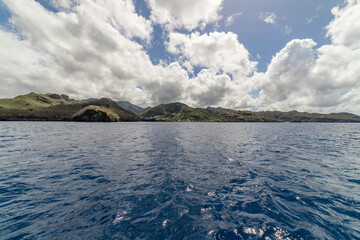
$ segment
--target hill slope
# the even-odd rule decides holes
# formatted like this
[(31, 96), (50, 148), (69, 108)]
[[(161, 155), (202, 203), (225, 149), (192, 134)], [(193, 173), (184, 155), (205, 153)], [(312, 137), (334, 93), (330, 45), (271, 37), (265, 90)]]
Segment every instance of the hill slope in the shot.
[(167, 121), (185, 121), (214, 122), (360, 122), (360, 116), (348, 113), (333, 113), (329, 114), (309, 113), (301, 113), (296, 111), (286, 112), (272, 111), (260, 112), (242, 111), (220, 108), (193, 108), (181, 103), (171, 103), (169, 104), (161, 104), (151, 109), (140, 115), (144, 120)]
[(136, 114), (141, 114), (145, 112), (150, 109), (151, 109), (150, 107), (144, 108), (138, 106), (131, 103), (127, 101), (118, 101), (117, 104), (121, 107), (132, 112)]
[(150, 109), (144, 113), (139, 116), (147, 120), (168, 121), (180, 121), (215, 122), (258, 122), (271, 121), (268, 119), (251, 112), (245, 111), (235, 111), (233, 110), (220, 108), (216, 110), (212, 109), (193, 108), (181, 103), (172, 103), (168, 104), (162, 104)]
[(292, 111), (288, 112), (272, 111), (266, 111), (264, 112), (257, 112), (258, 115), (268, 118), (271, 118), (279, 121), (286, 122), (360, 122), (360, 116), (354, 114), (346, 113), (334, 113), (326, 114), (312, 113)]
[(36, 109), (44, 107), (49, 107), (59, 105), (79, 103), (82, 102), (72, 99), (71, 100), (68, 96), (61, 94), (63, 95), (55, 94), (41, 94), (33, 93), (34, 92), (24, 95), (20, 95), (14, 98), (8, 99), (0, 99), (0, 108), (25, 110)]
[[(140, 119), (133, 113), (118, 106), (116, 102), (104, 98), (91, 101), (80, 101), (69, 99), (66, 95), (48, 94), (42, 94), (30, 93), (30, 94), (18, 96), (12, 99), (0, 99), (0, 120), (12, 120), (17, 121), (21, 120), (44, 121), (119, 121), (136, 121)], [(88, 107), (92, 105), (92, 109)]]
[[(310, 113), (293, 111), (289, 112), (269, 111), (258, 112), (242, 111), (220, 108), (193, 108), (181, 103), (162, 104), (149, 109), (137, 116), (136, 114), (119, 106), (119, 104), (107, 98), (97, 99), (90, 99), (83, 101), (71, 99), (67, 95), (30, 93), (25, 95), (21, 95), (11, 99), (0, 99), (0, 120), (27, 121), (80, 121), (101, 122), (124, 121), (167, 121), (171, 122), (175, 121), (194, 122), (360, 122), (360, 116), (348, 113), (334, 113), (328, 114)], [(135, 112), (139, 112), (146, 110), (130, 103), (125, 101), (119, 102)]]

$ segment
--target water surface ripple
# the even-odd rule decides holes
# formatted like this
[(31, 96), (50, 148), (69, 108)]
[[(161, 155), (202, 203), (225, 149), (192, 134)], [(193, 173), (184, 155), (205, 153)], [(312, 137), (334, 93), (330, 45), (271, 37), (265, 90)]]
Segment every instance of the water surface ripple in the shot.
[(267, 239), (360, 239), (360, 124), (304, 124), (264, 123), (82, 123), (50, 122), (0, 122), (0, 239)]

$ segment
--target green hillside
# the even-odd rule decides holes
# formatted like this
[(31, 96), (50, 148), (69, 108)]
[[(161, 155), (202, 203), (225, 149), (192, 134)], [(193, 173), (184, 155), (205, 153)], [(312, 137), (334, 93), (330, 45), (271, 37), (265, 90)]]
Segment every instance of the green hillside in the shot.
[(180, 121), (215, 122), (260, 122), (269, 121), (269, 119), (263, 117), (251, 112), (243, 111), (236, 111), (228, 109), (219, 108), (218, 110), (198, 108), (193, 108), (186, 105), (182, 103), (172, 103), (168, 104), (162, 104), (155, 107), (151, 109), (140, 115), (140, 116), (146, 120), (167, 121)]
[(259, 114), (249, 111), (237, 111), (229, 109), (221, 109), (213, 111), (212, 112), (213, 117), (216, 121), (235, 122), (271, 122), (275, 121), (276, 123), (276, 120), (258, 115)]
[(279, 121), (286, 122), (360, 122), (360, 116), (354, 114), (346, 113), (332, 113), (328, 114), (312, 113), (292, 111), (288, 112), (272, 111), (265, 111), (263, 112), (257, 112), (257, 114), (266, 118), (271, 118)]
[(220, 108), (193, 108), (181, 103), (172, 103), (170, 104), (161, 104), (151, 109), (140, 115), (144, 120), (163, 121), (182, 121), (215, 122), (360, 122), (360, 116), (348, 113), (333, 113), (329, 114), (309, 113), (301, 113), (296, 111), (286, 112), (272, 111), (260, 112), (242, 111)]
[(117, 104), (121, 107), (130, 111), (136, 114), (141, 114), (145, 112), (150, 109), (150, 107), (144, 108), (138, 106), (131, 103), (127, 101), (118, 101)]
[(162, 120), (167, 118), (170, 119), (179, 117), (191, 112), (193, 112), (195, 109), (181, 103), (171, 103), (169, 104), (162, 104), (154, 107), (142, 114), (140, 116), (146, 119), (153, 119)]
[(30, 93), (25, 95), (21, 95), (14, 98), (8, 99), (0, 99), (0, 108), (11, 109), (16, 109), (27, 110), (53, 106), (59, 105), (70, 104), (80, 103), (83, 101), (79, 101), (71, 99), (67, 96), (62, 94), (63, 95), (55, 94), (39, 94), (35, 93)]
[(246, 111), (239, 111), (221, 108), (193, 108), (180, 102), (167, 104), (162, 104), (149, 109), (137, 116), (135, 112), (147, 110), (127, 102), (119, 102), (128, 109), (122, 107), (117, 103), (108, 98), (96, 99), (94, 98), (83, 101), (71, 99), (68, 96), (50, 93), (46, 94), (29, 93), (25, 95), (21, 95), (11, 99), (0, 99), (0, 121), (76, 121), (99, 122), (134, 121), (157, 121), (180, 122), (360, 122), (360, 116), (348, 113), (333, 113), (329, 114), (311, 113), (293, 111), (289, 112), (271, 111), (256, 112)]
[[(138, 121), (139, 119), (135, 114), (118, 106), (116, 102), (104, 98), (91, 101), (80, 101), (69, 99), (66, 95), (50, 94), (42, 94), (30, 93), (30, 94), (18, 96), (12, 99), (0, 99), (0, 120), (11, 120), (18, 121), (20, 120), (43, 121), (104, 121), (110, 119), (110, 121)], [(92, 105), (92, 109), (88, 107)]]

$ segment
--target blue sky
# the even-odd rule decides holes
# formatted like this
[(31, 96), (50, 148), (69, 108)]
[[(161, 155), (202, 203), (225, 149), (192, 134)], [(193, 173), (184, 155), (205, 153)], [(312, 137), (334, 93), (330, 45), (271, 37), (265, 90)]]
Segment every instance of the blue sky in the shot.
[[(286, 45), (291, 39), (298, 39), (311, 38), (320, 45), (329, 43), (329, 39), (326, 38), (326, 32), (325, 28), (333, 17), (330, 11), (335, 5), (341, 5), (343, 1), (326, 0), (308, 1), (297, 0), (287, 1), (280, 0), (274, 1), (268, 1), (264, 0), (258, 1), (241, 1), (231, 0), (224, 3), (223, 15), (227, 16), (237, 12), (242, 12), (242, 15), (235, 20), (234, 24), (228, 27), (223, 27), (224, 31), (231, 31), (238, 34), (240, 41), (246, 46), (250, 53), (254, 55), (258, 54), (262, 57), (259, 61), (259, 71), (264, 72), (272, 57)], [(269, 24), (259, 19), (259, 13), (273, 12), (278, 16), (275, 25)], [(291, 27), (291, 33), (285, 35), (285, 26)], [(312, 18), (311, 23), (306, 23)]]
[(116, 100), (128, 100), (141, 106), (180, 101), (195, 107), (220, 106), (238, 109), (319, 111), (317, 112), (343, 111), (360, 112), (360, 83), (359, 34), (360, 4), (358, 0), (321, 0), (307, 1), (259, 0), (255, 1), (243, 0), (108, 0), (101, 1), (88, 0), (0, 0), (0, 53), (0, 80), (3, 87), (0, 91), (0, 97), (9, 97), (29, 91), (65, 93), (78, 98), (109, 96)]
[[(324, 0), (308, 1), (294, 0), (290, 1), (276, 0), (271, 1), (265, 0), (250, 1), (246, 0), (226, 0), (220, 13), (224, 18), (216, 24), (210, 24), (203, 32), (222, 31), (226, 32), (230, 31), (237, 34), (240, 42), (242, 42), (252, 55), (251, 57), (259, 61), (259, 62), (258, 71), (265, 72), (268, 64), (270, 63), (272, 56), (282, 49), (289, 41), (295, 38), (301, 39), (306, 38), (311, 38), (320, 45), (328, 44), (331, 41), (326, 36), (326, 27), (333, 18), (330, 10), (335, 6), (340, 5), (344, 5), (344, 1), (338, 0)], [(161, 26), (155, 26), (154, 37), (153, 43), (147, 48), (150, 56), (155, 63), (162, 59), (173, 60), (172, 55), (167, 53), (164, 47), (162, 36), (163, 32)], [(135, 0), (136, 11), (143, 16), (149, 18), (150, 14), (150, 10), (146, 2), (142, 0)], [(269, 24), (259, 19), (260, 13), (265, 13), (268, 12), (274, 12), (277, 16), (277, 20), (275, 24)], [(232, 25), (226, 26), (226, 20), (228, 16), (240, 13), (242, 14), (236, 17)], [(286, 25), (291, 28), (291, 33), (287, 34), (285, 32)], [(185, 30), (181, 32), (190, 32)], [(257, 54), (261, 57), (259, 60)]]

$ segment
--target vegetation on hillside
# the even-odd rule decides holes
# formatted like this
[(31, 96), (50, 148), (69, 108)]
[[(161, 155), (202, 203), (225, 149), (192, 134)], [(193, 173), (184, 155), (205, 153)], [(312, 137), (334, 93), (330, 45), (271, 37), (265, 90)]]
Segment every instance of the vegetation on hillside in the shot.
[(58, 105), (71, 104), (80, 103), (83, 101), (79, 101), (72, 99), (65, 95), (53, 94), (39, 94), (35, 93), (30, 93), (25, 95), (21, 95), (11, 99), (0, 99), (0, 108), (11, 109), (29, 110), (33, 109), (32, 110), (40, 108), (54, 106)]
[(116, 122), (120, 121), (120, 119), (119, 115), (115, 113), (112, 109), (99, 106), (90, 105), (80, 110), (72, 116), (74, 121), (91, 122)]
[(127, 101), (118, 101), (117, 104), (121, 107), (130, 111), (138, 115), (143, 113), (152, 108), (149, 107), (145, 108), (143, 108), (138, 106), (131, 103)]
[[(258, 112), (244, 111), (239, 111), (221, 108), (193, 108), (181, 103), (162, 104), (149, 109), (141, 114), (137, 116), (136, 112), (146, 110), (128, 102), (119, 102), (128, 109), (125, 109), (117, 103), (108, 98), (96, 99), (90, 99), (82, 101), (71, 99), (67, 95), (30, 93), (26, 95), (21, 95), (11, 99), (0, 99), (0, 120), (49, 121), (79, 121), (102, 122), (127, 121), (166, 121), (173, 122), (177, 121), (188, 122), (360, 122), (360, 116), (348, 113), (334, 113), (328, 114), (310, 113), (293, 111), (289, 112), (269, 111)], [(129, 111), (131, 108), (134, 112)]]
[(208, 122), (264, 122), (269, 120), (252, 112), (246, 111), (237, 111), (228, 109), (218, 108), (217, 110), (209, 109), (197, 108), (193, 108), (181, 103), (172, 103), (170, 104), (162, 104), (151, 109), (140, 115), (143, 118), (147, 120), (168, 121), (185, 121)]
[(169, 121), (179, 121), (220, 122), (360, 122), (360, 116), (348, 113), (334, 113), (328, 114), (310, 113), (293, 111), (289, 112), (269, 111), (261, 112), (241, 111), (237, 111), (229, 109), (219, 108), (211, 108), (209, 107), (205, 109), (201, 108), (193, 108), (181, 103), (173, 103), (169, 104), (161, 104), (151, 109), (140, 115), (144, 120)]
[(328, 114), (312, 113), (293, 111), (288, 112), (272, 111), (267, 111), (263, 112), (257, 112), (257, 114), (266, 118), (269, 118), (274, 119), (278, 121), (285, 122), (360, 122), (360, 116), (354, 114), (346, 113), (332, 113)]
[[(65, 95), (49, 94), (41, 94), (31, 93), (26, 95), (22, 95), (12, 99), (4, 99), (0, 100), (0, 120), (12, 120), (17, 121), (21, 120), (28, 121), (26, 120), (35, 121), (74, 121), (80, 119), (75, 117), (80, 115), (81, 110), (85, 110), (88, 106), (95, 106), (102, 107), (95, 110), (115, 114), (119, 117), (114, 117), (109, 114), (109, 118), (113, 120), (119, 119), (119, 121), (138, 121), (139, 119), (135, 114), (118, 106), (115, 102), (105, 98), (92, 101), (78, 101), (70, 99)], [(58, 96), (62, 97), (59, 100)]]

